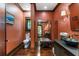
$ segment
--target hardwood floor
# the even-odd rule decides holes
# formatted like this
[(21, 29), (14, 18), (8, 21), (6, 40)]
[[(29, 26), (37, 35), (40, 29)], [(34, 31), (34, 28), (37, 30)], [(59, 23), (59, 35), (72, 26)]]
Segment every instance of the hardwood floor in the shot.
[[(21, 49), (14, 54), (14, 56), (37, 56), (37, 52), (38, 53), (36, 49), (25, 49), (23, 48)], [(46, 49), (41, 49), (40, 52), (40, 56), (53, 56), (53, 54), (52, 49), (44, 48)]]
[(43, 48), (45, 49), (41, 49), (40, 52), (40, 56), (54, 56), (52, 50), (53, 49), (47, 48)]
[(31, 48), (25, 49), (23, 47), (14, 54), (14, 56), (54, 56), (52, 49), (52, 47), (50, 48), (41, 48), (41, 46), (39, 50), (39, 45), (41, 44), (37, 45), (35, 49), (29, 49)]
[(23, 48), (21, 49), (14, 54), (14, 56), (36, 56), (37, 54), (37, 50), (33, 49), (25, 49)]

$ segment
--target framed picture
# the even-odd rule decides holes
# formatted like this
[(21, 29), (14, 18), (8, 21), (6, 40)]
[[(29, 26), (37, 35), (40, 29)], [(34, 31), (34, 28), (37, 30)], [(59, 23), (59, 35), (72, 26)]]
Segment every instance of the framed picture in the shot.
[(6, 15), (6, 23), (9, 24), (14, 24), (14, 16), (11, 14), (7, 12)]

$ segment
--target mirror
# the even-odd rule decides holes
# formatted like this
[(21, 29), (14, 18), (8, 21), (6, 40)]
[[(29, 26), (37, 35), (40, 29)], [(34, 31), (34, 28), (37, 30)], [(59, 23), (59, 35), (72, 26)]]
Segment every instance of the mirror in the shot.
[(47, 21), (39, 20), (38, 23), (38, 36), (41, 37), (46, 38), (50, 38), (51, 36), (51, 32), (50, 34), (51, 29), (51, 25), (50, 21), (46, 20)]
[(71, 24), (71, 30), (74, 31), (79, 31), (79, 20), (78, 16), (73, 16), (73, 18), (72, 16), (70, 20)]
[(43, 33), (44, 37), (49, 38), (51, 38), (51, 31), (50, 33), (51, 29), (51, 26), (50, 21), (45, 21), (47, 22), (43, 23)]
[(75, 4), (71, 4), (69, 8), (70, 12), (70, 20), (71, 30), (74, 31), (79, 32), (79, 6), (76, 2), (76, 4), (74, 3)]

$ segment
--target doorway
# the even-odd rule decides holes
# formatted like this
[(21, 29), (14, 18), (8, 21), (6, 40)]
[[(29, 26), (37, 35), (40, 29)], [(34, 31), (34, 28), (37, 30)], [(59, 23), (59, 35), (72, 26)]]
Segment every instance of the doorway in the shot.
[(48, 51), (52, 50), (52, 46), (51, 33), (51, 25), (50, 21), (46, 20), (47, 21), (39, 20), (38, 19), (37, 26), (37, 35), (38, 41), (37, 39), (38, 43), (38, 47), (37, 45), (38, 51), (38, 56), (44, 54), (45, 53), (46, 55), (46, 51)]
[(25, 26), (25, 38), (24, 42), (25, 40), (24, 44), (24, 48), (30, 48), (31, 40), (30, 31), (31, 33), (31, 21), (30, 17), (26, 17)]

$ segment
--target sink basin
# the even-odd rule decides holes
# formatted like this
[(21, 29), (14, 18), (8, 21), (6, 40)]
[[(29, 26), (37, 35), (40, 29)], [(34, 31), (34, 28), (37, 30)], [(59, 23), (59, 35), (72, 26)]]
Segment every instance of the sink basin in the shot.
[(78, 40), (71, 38), (66, 38), (68, 39), (64, 39), (65, 43), (70, 46), (74, 47), (78, 47), (78, 42), (79, 44)]

